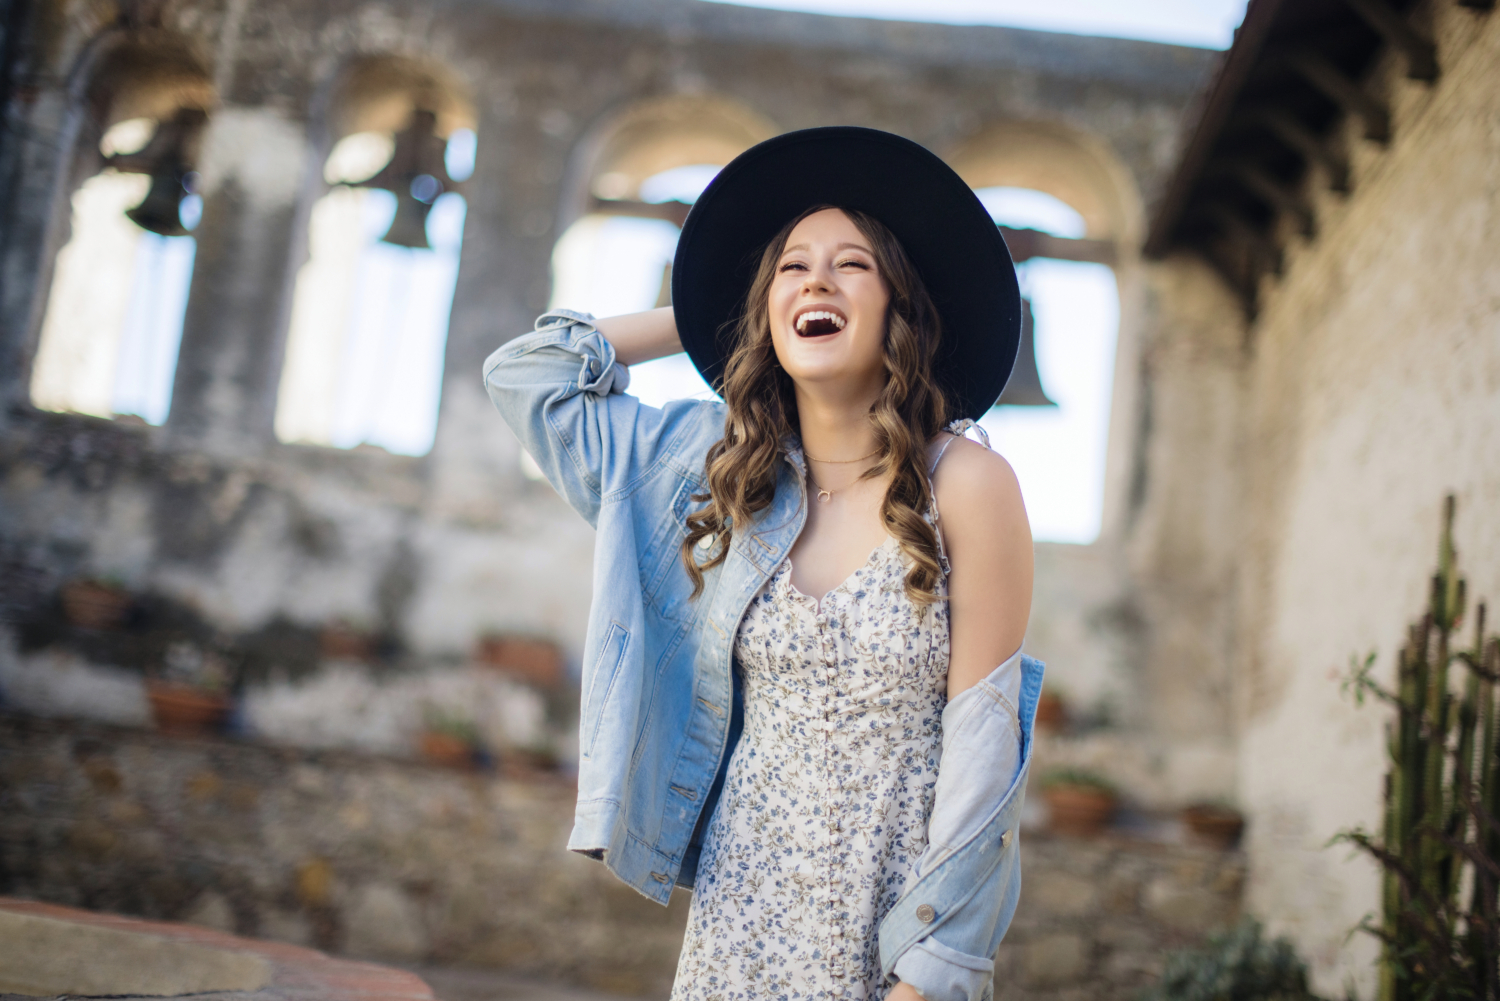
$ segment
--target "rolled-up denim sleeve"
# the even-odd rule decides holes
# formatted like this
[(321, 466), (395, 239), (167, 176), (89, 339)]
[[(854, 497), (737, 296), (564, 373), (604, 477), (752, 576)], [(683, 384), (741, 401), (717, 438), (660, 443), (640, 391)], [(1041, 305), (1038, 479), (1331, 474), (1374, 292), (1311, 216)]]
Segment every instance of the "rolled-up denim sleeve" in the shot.
[(901, 980), (910, 984), (927, 1001), (977, 1001), (993, 978), (994, 964), (992, 960), (962, 953), (943, 944), (934, 937), (929, 937), (913, 945), (896, 964), (895, 972)]
[[(1019, 650), (978, 685), (971, 687), (952, 700), (943, 711), (943, 753), (928, 830), (928, 846), (916, 869), (919, 877), (930, 872), (958, 847), (973, 838), (1014, 783), (1021, 767), (1021, 731), (1016, 707), (1019, 696), (1021, 654)], [(962, 952), (931, 935), (915, 943), (896, 962), (893, 972), (929, 1001), (978, 1001), (991, 980), (994, 968), (992, 958)], [(969, 906), (987, 906), (977, 899)]]
[(534, 331), (508, 342), (489, 356), (483, 367), (484, 386), (493, 403), (554, 488), (591, 523), (596, 523), (602, 496), (619, 482), (627, 482), (664, 430), (662, 413), (623, 393), (629, 384), (629, 371), (615, 360), (614, 348), (595, 328), (592, 315), (555, 309), (539, 317)]

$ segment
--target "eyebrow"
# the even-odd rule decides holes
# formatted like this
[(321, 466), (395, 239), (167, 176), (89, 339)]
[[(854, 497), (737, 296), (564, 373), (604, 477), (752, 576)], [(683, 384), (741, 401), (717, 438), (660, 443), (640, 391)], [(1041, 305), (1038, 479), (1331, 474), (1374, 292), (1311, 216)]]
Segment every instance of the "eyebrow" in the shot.
[[(860, 250), (873, 256), (873, 251), (869, 248), (862, 244), (848, 242), (844, 242), (837, 245), (836, 249), (855, 249)], [(806, 250), (810, 249), (808, 244), (803, 243), (786, 247), (783, 252), (783, 256), (787, 253), (796, 250)]]

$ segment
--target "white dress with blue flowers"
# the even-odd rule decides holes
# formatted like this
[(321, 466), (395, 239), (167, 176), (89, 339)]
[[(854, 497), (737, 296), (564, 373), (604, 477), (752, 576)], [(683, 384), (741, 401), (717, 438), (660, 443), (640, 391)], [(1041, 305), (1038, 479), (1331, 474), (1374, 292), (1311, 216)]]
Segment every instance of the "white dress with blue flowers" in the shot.
[(722, 1001), (883, 998), (892, 986), (881, 976), (876, 937), (880, 922), (902, 893), (924, 851), (940, 756), (949, 654), (948, 603), (915, 605), (903, 591), (908, 564), (895, 540), (888, 537), (859, 570), (819, 602), (791, 586), (791, 560), (784, 561), (753, 601), (740, 626), (734, 651), (744, 686), (745, 728), (729, 764), (723, 793), (707, 828), (672, 998), (676, 1001)]

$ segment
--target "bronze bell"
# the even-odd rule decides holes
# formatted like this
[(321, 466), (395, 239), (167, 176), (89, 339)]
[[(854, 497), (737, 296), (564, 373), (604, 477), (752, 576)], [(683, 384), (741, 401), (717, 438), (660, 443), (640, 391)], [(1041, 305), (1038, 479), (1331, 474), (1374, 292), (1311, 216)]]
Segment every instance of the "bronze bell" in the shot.
[(1034, 326), (1030, 302), (1024, 296), (1021, 300), (1022, 314), (1021, 330), (1016, 361), (1010, 377), (996, 405), (1001, 406), (1058, 406), (1046, 394), (1041, 384), (1036, 362), (1033, 332)]
[(397, 208), (391, 225), (381, 240), (394, 245), (420, 249), (431, 249), (425, 228), (428, 215), (436, 198), (447, 191), (456, 190), (457, 185), (447, 172), (445, 159), (446, 141), (436, 135), (436, 113), (420, 108), (413, 112), (410, 124), (395, 136), (395, 147), (389, 163), (361, 186), (380, 188), (391, 191), (397, 199)]
[(138, 152), (111, 156), (105, 164), (123, 172), (144, 173), (150, 175), (150, 186), (142, 203), (126, 212), (128, 218), (145, 230), (165, 236), (182, 236), (189, 232), (181, 223), (180, 211), (183, 198), (190, 193), (188, 182), (194, 171), (198, 143), (208, 117), (201, 108), (178, 108), (172, 118), (161, 121), (148, 143)]

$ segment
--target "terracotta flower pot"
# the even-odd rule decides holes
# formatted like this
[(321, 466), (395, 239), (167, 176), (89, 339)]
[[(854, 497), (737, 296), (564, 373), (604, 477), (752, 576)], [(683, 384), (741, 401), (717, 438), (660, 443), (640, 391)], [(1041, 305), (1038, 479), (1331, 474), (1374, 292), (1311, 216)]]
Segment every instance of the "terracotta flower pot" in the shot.
[(1054, 692), (1044, 690), (1039, 696), (1035, 716), (1035, 725), (1040, 728), (1052, 732), (1061, 731), (1067, 724), (1067, 714), (1066, 707), (1061, 697)]
[(1244, 816), (1232, 808), (1208, 804), (1197, 804), (1185, 808), (1180, 815), (1191, 839), (1205, 846), (1222, 850), (1228, 850), (1236, 845), (1242, 833), (1245, 823)]
[(85, 629), (107, 630), (116, 629), (123, 625), (133, 600), (129, 592), (118, 587), (91, 580), (74, 580), (63, 586), (59, 593), (65, 616), (71, 624)]
[(559, 647), (549, 641), (519, 636), (489, 636), (480, 639), (476, 645), (475, 656), (478, 661), (520, 681), (546, 691), (556, 690), (564, 680), (563, 662)]
[(231, 701), (225, 694), (205, 692), (195, 688), (152, 681), (147, 683), (147, 696), (158, 729), (164, 732), (185, 735), (198, 735), (215, 732), (222, 728), (231, 708)]
[(449, 734), (431, 730), (422, 732), (420, 739), (420, 747), (423, 757), (431, 763), (446, 767), (467, 769), (474, 765), (474, 748), (462, 739)]
[(319, 636), (320, 657), (331, 660), (348, 660), (368, 662), (374, 659), (376, 643), (373, 636), (344, 625), (330, 625), (322, 629)]
[(1114, 793), (1094, 787), (1077, 785), (1056, 785), (1043, 789), (1043, 796), (1049, 808), (1050, 826), (1055, 833), (1078, 837), (1093, 837), (1101, 833), (1108, 825), (1118, 807), (1118, 799)]

